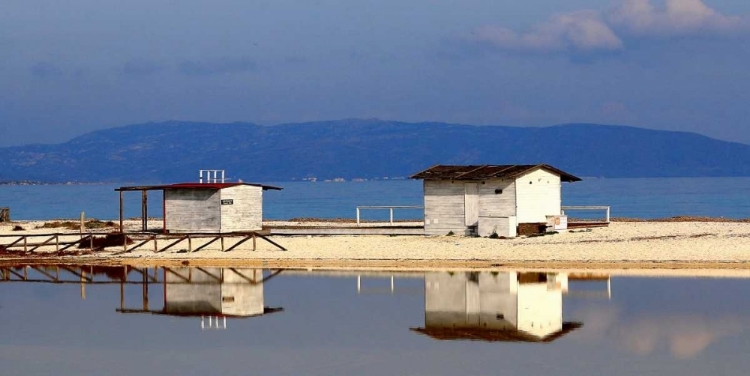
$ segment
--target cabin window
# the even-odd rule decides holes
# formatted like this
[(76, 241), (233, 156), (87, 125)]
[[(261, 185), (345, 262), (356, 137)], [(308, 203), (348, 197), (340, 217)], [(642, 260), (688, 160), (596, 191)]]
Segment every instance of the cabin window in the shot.
[(495, 189), (495, 194), (502, 194), (503, 192), (503, 190), (501, 189)]

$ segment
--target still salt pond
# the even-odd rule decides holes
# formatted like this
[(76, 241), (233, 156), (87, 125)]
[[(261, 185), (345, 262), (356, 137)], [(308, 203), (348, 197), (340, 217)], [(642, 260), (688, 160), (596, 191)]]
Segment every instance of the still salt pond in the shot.
[(618, 277), (551, 272), (523, 273), (504, 271), (399, 272), (317, 271), (201, 268), (43, 267), (19, 266), (0, 270), (0, 360), (3, 375), (102, 374), (216, 375), (221, 374), (325, 375), (338, 374), (388, 375), (399, 374), (449, 375), (464, 374), (649, 375), (745, 375), (750, 367), (750, 302), (750, 279)]
[[(611, 205), (613, 216), (653, 218), (681, 215), (722, 216), (732, 218), (750, 218), (750, 178), (680, 178), (602, 179), (588, 178), (581, 182), (563, 185), (563, 205)], [(264, 217), (268, 219), (288, 219), (298, 217), (311, 217), (328, 218), (343, 217), (354, 218), (356, 205), (422, 205), (422, 186), (420, 181), (404, 180), (330, 183), (286, 182), (266, 183), (283, 187), (283, 191), (268, 191), (264, 196)], [(118, 185), (5, 186), (0, 186), (0, 206), (10, 206), (13, 219), (23, 220), (65, 218), (77, 218), (82, 210), (91, 218), (113, 219), (118, 216), (118, 195), (114, 190)], [(127, 217), (140, 216), (140, 194), (126, 194), (125, 213)], [(161, 212), (161, 195), (154, 192), (149, 195), (150, 214), (158, 216)], [(420, 219), (421, 210), (398, 210), (396, 214), (397, 219)], [(386, 211), (366, 211), (362, 217), (369, 219), (386, 219)]]

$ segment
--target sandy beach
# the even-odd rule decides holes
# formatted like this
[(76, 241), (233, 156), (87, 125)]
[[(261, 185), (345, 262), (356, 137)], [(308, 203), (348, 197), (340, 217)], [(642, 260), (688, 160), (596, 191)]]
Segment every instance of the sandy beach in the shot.
[[(70, 262), (95, 260), (116, 263), (159, 263), (183, 262), (218, 265), (225, 264), (296, 266), (352, 266), (393, 267), (414, 265), (449, 266), (524, 266), (573, 267), (578, 268), (610, 266), (622, 268), (703, 268), (750, 269), (750, 223), (724, 222), (614, 222), (607, 227), (569, 231), (545, 236), (498, 239), (450, 236), (425, 237), (421, 236), (271, 236), (273, 240), (289, 250), (283, 251), (258, 238), (256, 251), (252, 251), (252, 242), (246, 242), (230, 252), (222, 252), (218, 244), (213, 244), (197, 252), (188, 252), (186, 241), (161, 253), (153, 253), (153, 242), (149, 242), (129, 253), (115, 254), (122, 251), (122, 247), (111, 247), (99, 252), (60, 256), (55, 253), (55, 246), (39, 247), (33, 255), (6, 251), (0, 260), (7, 263), (15, 260), (35, 258)], [(0, 225), (0, 235), (41, 234), (60, 232), (69, 233), (67, 240), (81, 237), (76, 230), (41, 228), (43, 221), (27, 221)], [(137, 230), (141, 221), (129, 220), (126, 224), (126, 230)], [(268, 222), (275, 226), (296, 226), (299, 222)], [(206, 239), (194, 239), (191, 244), (194, 249), (205, 243)], [(148, 225), (158, 228), (161, 221), (154, 220)], [(25, 231), (13, 231), (13, 226), (21, 226)], [(319, 225), (342, 225), (346, 224), (324, 223)], [(3, 243), (9, 243), (11, 238), (4, 238)], [(228, 247), (236, 240), (228, 241)]]

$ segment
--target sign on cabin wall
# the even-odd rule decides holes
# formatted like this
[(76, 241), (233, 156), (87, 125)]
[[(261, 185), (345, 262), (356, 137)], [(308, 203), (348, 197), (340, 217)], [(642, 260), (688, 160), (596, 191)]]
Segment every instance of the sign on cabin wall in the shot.
[(233, 199), (222, 199), (221, 201), (221, 205), (233, 205)]

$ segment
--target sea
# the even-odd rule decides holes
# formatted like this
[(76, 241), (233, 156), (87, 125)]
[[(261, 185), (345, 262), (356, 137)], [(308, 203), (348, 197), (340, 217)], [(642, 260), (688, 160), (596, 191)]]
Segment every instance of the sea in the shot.
[[(750, 218), (750, 177), (728, 177), (723, 178), (630, 178), (612, 179), (592, 178), (573, 183), (563, 183), (562, 204), (566, 206), (610, 206), (612, 217), (658, 218), (684, 215), (735, 218)], [(265, 191), (264, 196), (264, 218), (282, 220), (296, 218), (355, 218), (357, 206), (423, 206), (422, 182), (413, 180), (378, 180), (357, 182), (261, 182), (265, 184), (283, 187), (281, 191)], [(121, 185), (101, 184), (97, 185), (0, 185), (0, 207), (10, 207), (12, 220), (42, 220), (62, 218), (78, 218), (83, 211), (87, 218), (114, 219), (119, 216), (119, 194), (114, 190)], [(140, 192), (125, 192), (124, 215), (129, 218), (141, 216)], [(161, 192), (153, 191), (149, 195), (149, 216), (159, 217), (162, 212)], [(394, 209), (394, 219), (422, 219), (422, 209)], [(388, 218), (388, 210), (362, 209), (362, 219), (381, 220)], [(577, 217), (602, 216), (600, 211), (568, 213)], [(145, 182), (131, 185), (149, 184)]]
[[(681, 274), (631, 270), (625, 274), (583, 271), (489, 269), (485, 270), (347, 270), (182, 267), (0, 264), (0, 375), (413, 375), (680, 375), (748, 375), (750, 359), (750, 274), (740, 270), (723, 275), (702, 273)], [(591, 179), (563, 186), (563, 205), (607, 205), (614, 217), (658, 218), (681, 215), (750, 218), (750, 178), (692, 178), (688, 179)], [(264, 192), (265, 218), (354, 218), (357, 206), (421, 206), (421, 182), (406, 180), (333, 183), (267, 182), (285, 190)], [(52, 185), (48, 186), (0, 186), (0, 206), (10, 206), (13, 220), (76, 218), (83, 210), (89, 218), (117, 218), (119, 196), (114, 185)], [(126, 216), (140, 216), (140, 193), (126, 194)], [(420, 219), (420, 209), (397, 209), (395, 219)], [(365, 219), (384, 219), (385, 210), (362, 211)], [(150, 213), (160, 213), (160, 196), (150, 195)]]

